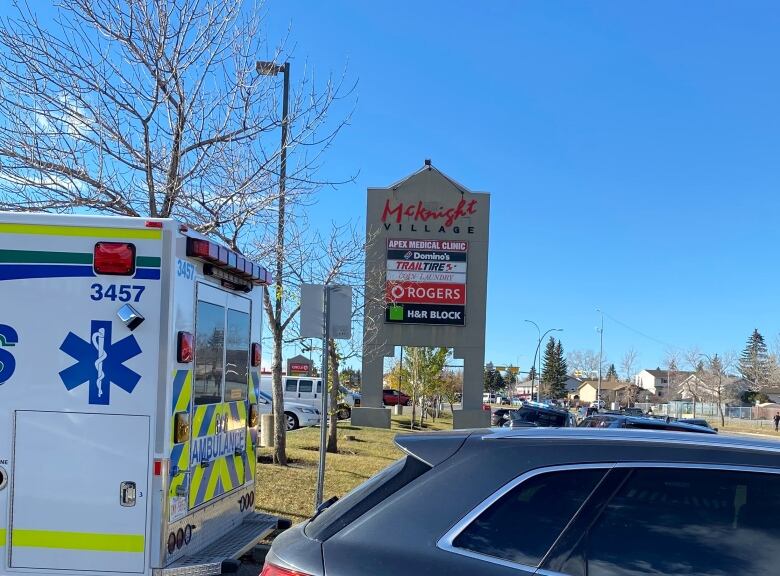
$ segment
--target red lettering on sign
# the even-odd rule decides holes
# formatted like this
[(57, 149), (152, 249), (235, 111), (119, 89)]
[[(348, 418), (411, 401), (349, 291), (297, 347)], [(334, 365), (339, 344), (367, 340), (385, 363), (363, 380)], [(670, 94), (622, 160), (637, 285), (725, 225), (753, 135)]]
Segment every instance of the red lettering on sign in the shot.
[(401, 202), (394, 206), (390, 203), (392, 199), (388, 198), (384, 207), (382, 215), (382, 221), (395, 220), (396, 223), (401, 223), (404, 216), (413, 220), (425, 222), (440, 220), (444, 220), (444, 226), (451, 226), (460, 218), (472, 215), (476, 213), (476, 208), (477, 200), (467, 200), (463, 197), (455, 207), (432, 210), (425, 208), (423, 202), (419, 201), (415, 204), (405, 204)]
[(421, 303), (444, 304), (465, 304), (466, 292), (466, 286), (461, 284), (420, 283), (390, 281), (386, 282), (386, 301), (393, 303)]

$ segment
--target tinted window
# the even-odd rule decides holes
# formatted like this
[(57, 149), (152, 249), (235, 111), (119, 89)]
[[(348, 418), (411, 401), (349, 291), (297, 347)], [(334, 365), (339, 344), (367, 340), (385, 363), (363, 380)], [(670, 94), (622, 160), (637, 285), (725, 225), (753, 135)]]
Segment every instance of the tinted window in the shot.
[(299, 386), (298, 391), (301, 393), (311, 393), (313, 389), (313, 382), (310, 380), (299, 380)]
[(226, 356), (225, 384), (224, 401), (237, 401), (246, 399), (248, 391), (250, 324), (249, 314), (229, 309), (227, 315)]
[(297, 380), (293, 379), (287, 379), (286, 381), (286, 385), (285, 390), (288, 392), (297, 392)]
[(585, 539), (580, 562), (588, 564), (571, 573), (585, 573), (589, 576), (616, 576), (669, 575), (711, 576), (775, 574), (779, 572), (776, 551), (780, 549), (780, 475), (730, 471), (683, 469), (636, 469), (610, 502)]
[(525, 408), (521, 408), (513, 412), (512, 420), (518, 420), (522, 422), (531, 423), (543, 427), (561, 427), (566, 425), (566, 414)]
[(202, 404), (217, 403), (221, 401), (221, 393), (223, 373), (225, 320), (225, 311), (223, 307), (198, 300), (197, 307), (196, 330), (195, 375), (193, 393), (195, 405)]
[(546, 473), (535, 476), (515, 487), (485, 510), (454, 539), (453, 546), (530, 566), (538, 564), (564, 528), (592, 491), (605, 472), (603, 469), (585, 469)]
[(322, 383), (323, 382), (319, 381), (317, 383), (316, 391), (318, 394), (322, 392)]

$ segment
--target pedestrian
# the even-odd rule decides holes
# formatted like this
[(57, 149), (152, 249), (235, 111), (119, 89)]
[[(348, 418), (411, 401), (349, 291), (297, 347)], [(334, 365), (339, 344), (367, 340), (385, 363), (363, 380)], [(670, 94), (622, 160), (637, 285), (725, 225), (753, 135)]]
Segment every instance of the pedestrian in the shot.
[(775, 432), (776, 431), (777, 433), (780, 423), (780, 412), (777, 412), (774, 417)]

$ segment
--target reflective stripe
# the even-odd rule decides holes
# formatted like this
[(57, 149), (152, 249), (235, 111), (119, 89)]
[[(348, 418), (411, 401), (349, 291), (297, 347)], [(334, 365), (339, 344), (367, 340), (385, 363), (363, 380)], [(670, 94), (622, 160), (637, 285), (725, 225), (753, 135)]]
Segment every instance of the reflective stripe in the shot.
[(4, 548), (6, 540), (6, 535), (7, 533), (5, 528), (0, 528), (0, 548)]
[(26, 547), (117, 552), (144, 553), (144, 535), (108, 534), (71, 532), (42, 530), (34, 530), (12, 529), (12, 547)]
[(87, 237), (118, 238), (148, 239), (157, 240), (162, 239), (162, 229), (129, 229), (111, 228), (67, 226), (9, 224), (0, 224), (0, 233), (13, 234), (34, 234), (41, 235)]

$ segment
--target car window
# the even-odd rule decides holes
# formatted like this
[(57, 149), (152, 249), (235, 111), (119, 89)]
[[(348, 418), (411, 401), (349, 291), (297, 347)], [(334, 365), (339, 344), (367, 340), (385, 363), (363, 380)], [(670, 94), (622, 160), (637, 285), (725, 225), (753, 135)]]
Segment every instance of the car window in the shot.
[(313, 389), (313, 383), (311, 380), (307, 380), (301, 379), (299, 382), (299, 386), (298, 391), (301, 393), (311, 393)]
[(584, 565), (567, 567), (566, 573), (594, 576), (633, 576), (656, 575), (720, 576), (740, 574), (778, 574), (777, 551), (780, 545), (780, 475), (740, 471), (701, 469), (640, 468), (633, 471), (622, 487), (610, 501), (583, 541), (578, 561)]
[(321, 381), (317, 381), (316, 389), (316, 393), (320, 394), (322, 391), (322, 383)]
[(286, 381), (285, 390), (288, 392), (297, 392), (297, 380), (295, 379), (287, 379)]
[(534, 476), (510, 490), (487, 508), (454, 539), (452, 545), (457, 548), (530, 566), (537, 566), (556, 539), (605, 474), (605, 469), (579, 469), (545, 473)]

